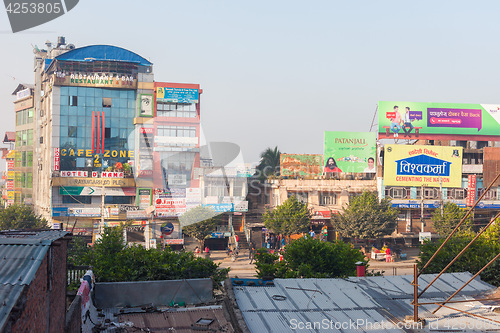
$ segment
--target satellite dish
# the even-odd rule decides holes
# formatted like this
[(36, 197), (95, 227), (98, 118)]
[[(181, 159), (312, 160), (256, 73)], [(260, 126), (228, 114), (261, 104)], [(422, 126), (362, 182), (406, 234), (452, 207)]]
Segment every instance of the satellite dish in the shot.
[(68, 44), (66, 47), (66, 49), (73, 50), (71, 49), (75, 49), (75, 45), (73, 44)]

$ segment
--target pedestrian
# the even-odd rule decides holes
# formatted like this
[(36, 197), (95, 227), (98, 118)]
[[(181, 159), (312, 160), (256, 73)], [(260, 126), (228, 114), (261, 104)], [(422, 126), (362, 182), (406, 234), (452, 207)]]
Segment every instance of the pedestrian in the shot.
[(311, 238), (314, 239), (315, 237), (315, 233), (313, 229), (312, 230), (312, 226), (309, 233)]
[(239, 237), (236, 233), (235, 238), (235, 247), (237, 251), (239, 248)]
[(281, 248), (284, 248), (285, 246), (285, 239), (286, 238), (282, 237), (281, 242)]
[(249, 251), (249, 257), (250, 263), (251, 265), (254, 259), (254, 257), (255, 249), (253, 245), (252, 246)]
[(391, 252), (389, 247), (387, 247), (385, 251), (386, 255), (386, 262), (390, 262), (392, 261)]

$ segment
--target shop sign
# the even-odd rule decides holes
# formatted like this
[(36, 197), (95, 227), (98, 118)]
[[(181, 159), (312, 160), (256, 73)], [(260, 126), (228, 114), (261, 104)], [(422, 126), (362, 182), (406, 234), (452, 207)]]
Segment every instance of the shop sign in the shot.
[(184, 239), (164, 239), (165, 244), (174, 245), (180, 245), (184, 244)]
[(54, 157), (54, 169), (55, 171), (59, 170), (60, 151), (60, 149), (59, 148), (55, 148)]
[(65, 86), (77, 86), (92, 87), (115, 88), (137, 88), (137, 79), (130, 75), (120, 74), (99, 75), (95, 73), (80, 73), (60, 72), (56, 72), (51, 79), (54, 85)]
[(204, 204), (203, 207), (211, 208), (212, 209), (216, 212), (224, 213), (225, 212), (232, 212), (233, 210), (233, 204), (231, 203), (223, 203), (219, 204)]
[(166, 102), (177, 103), (182, 103), (191, 104), (199, 102), (199, 89), (178, 88), (162, 87), (156, 87), (156, 93), (157, 100)]
[(476, 192), (476, 175), (468, 175), (468, 181), (467, 200), (467, 206), (471, 207), (472, 206), (473, 206), (475, 202)]
[(132, 178), (67, 178), (57, 177), (52, 179), (53, 186), (77, 186), (100, 187), (135, 187), (135, 180)]
[[(60, 149), (60, 156), (79, 157), (99, 157), (98, 153), (94, 155), (94, 154), (92, 149), (75, 149), (71, 148), (69, 149), (61, 148), (55, 148), (57, 151), (59, 157), (59, 149)], [(104, 150), (102, 157), (105, 158), (134, 158), (134, 150)]]
[(150, 218), (151, 216), (151, 214), (147, 214), (145, 210), (137, 210), (133, 211), (127, 211), (126, 214), (127, 219), (133, 219)]
[(86, 171), (60, 171), (60, 177), (88, 177), (88, 172)]
[(102, 172), (101, 175), (102, 178), (122, 178), (124, 177), (124, 173), (122, 172)]

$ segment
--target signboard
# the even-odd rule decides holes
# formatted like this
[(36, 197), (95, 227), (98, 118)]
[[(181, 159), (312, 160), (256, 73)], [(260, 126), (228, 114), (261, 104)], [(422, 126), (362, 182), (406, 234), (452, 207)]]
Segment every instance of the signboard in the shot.
[(187, 178), (185, 174), (168, 174), (167, 178), (168, 182), (169, 185), (178, 186), (182, 185), (186, 185), (187, 181)]
[(136, 195), (137, 201), (137, 205), (140, 209), (144, 209), (148, 208), (151, 204), (152, 196), (152, 189), (143, 189), (139, 188), (138, 190), (137, 188), (137, 197)]
[(362, 132), (334, 132), (326, 131), (324, 137), (324, 173), (340, 172), (357, 173), (376, 173), (376, 133)]
[(180, 245), (184, 244), (184, 239), (164, 239), (165, 244), (172, 245)]
[(60, 177), (88, 177), (88, 172), (86, 171), (60, 171)]
[(468, 179), (467, 198), (467, 206), (471, 207), (474, 205), (476, 198), (475, 200), (476, 194), (476, 175), (468, 175)]
[(431, 232), (419, 232), (419, 240), (420, 242), (431, 241)]
[(186, 210), (185, 198), (178, 198), (174, 199), (170, 198), (156, 198), (155, 201), (155, 212), (157, 217), (177, 217), (182, 215)]
[(439, 103), (390, 102), (380, 101), (378, 107), (379, 139), (395, 137), (413, 139), (426, 139), (477, 140), (483, 141), (497, 140), (500, 133), (500, 104), (473, 104)]
[(280, 174), (283, 176), (318, 176), (322, 174), (323, 170), (323, 156), (319, 154), (299, 154), (295, 155), (291, 154), (280, 154)]
[(144, 210), (136, 210), (134, 211), (127, 211), (126, 214), (127, 219), (137, 219), (150, 218), (151, 216), (151, 214), (146, 214), (148, 213)]
[(143, 117), (153, 117), (153, 95), (151, 94), (141, 94), (140, 97), (140, 116)]
[(177, 88), (161, 87), (157, 87), (156, 90), (157, 96), (157, 100), (173, 103), (181, 103), (190, 104), (199, 102), (199, 89)]
[(124, 177), (124, 173), (122, 172), (102, 172), (101, 175), (102, 178), (122, 178)]
[(247, 212), (248, 210), (248, 201), (238, 201), (240, 202), (235, 202), (234, 205), (233, 211), (236, 212)]
[(212, 209), (216, 212), (224, 213), (225, 212), (229, 212), (233, 211), (233, 204), (231, 203), (223, 203), (219, 204), (204, 204), (203, 207), (207, 207)]
[(462, 167), (462, 161), (463, 147), (431, 146), (397, 145), (386, 145), (384, 156), (384, 177), (383, 181), (385, 186), (436, 187), (461, 187)]
[(16, 100), (19, 100), (25, 98), (29, 96), (31, 96), (31, 88), (27, 88), (17, 92), (16, 95)]
[(59, 148), (55, 148), (54, 155), (54, 169), (55, 171), (59, 170), (60, 155), (60, 151)]
[(169, 222), (161, 225), (161, 233), (165, 235), (171, 235), (173, 233), (174, 229), (174, 225), (170, 222)]
[(201, 199), (201, 188), (186, 188), (186, 204), (189, 205), (201, 205), (202, 200)]
[(80, 186), (99, 187), (103, 186), (108, 187), (135, 187), (135, 182), (133, 178), (69, 178), (56, 177), (52, 178), (53, 186)]
[[(99, 207), (90, 207), (86, 208), (68, 208), (68, 216), (77, 217), (100, 217), (101, 215), (101, 208)], [(104, 209), (104, 217), (109, 217), (109, 213), (108, 209)]]
[[(79, 195), (94, 196), (100, 196), (103, 194), (102, 187), (83, 187), (70, 186), (66, 187), (59, 187), (59, 195), (70, 195), (75, 196)], [(106, 188), (103, 193), (108, 196), (136, 196), (136, 189), (132, 187), (126, 187), (124, 188)]]
[(134, 76), (126, 74), (117, 74), (101, 75), (94, 73), (81, 73), (61, 72), (57, 72), (52, 76), (51, 81), (54, 85), (63, 86), (74, 86), (91, 87), (114, 88), (120, 88), (137, 89), (137, 80)]

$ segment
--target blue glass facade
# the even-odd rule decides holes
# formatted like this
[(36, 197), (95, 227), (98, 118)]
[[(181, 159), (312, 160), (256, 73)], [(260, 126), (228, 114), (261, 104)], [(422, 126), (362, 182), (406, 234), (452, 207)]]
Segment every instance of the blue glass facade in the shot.
[[(118, 162), (124, 163), (133, 158), (134, 142), (134, 126), (133, 121), (136, 111), (136, 91), (133, 90), (61, 86), (60, 91), (60, 138), (61, 158), (60, 170), (77, 170), (83, 168), (97, 170), (111, 166)], [(93, 124), (93, 112), (100, 115), (100, 123), (104, 118), (104, 151), (99, 155), (97, 151), (97, 139), (102, 145), (102, 135), (97, 137), (98, 129), (102, 131), (102, 122), (99, 127), (95, 116)], [(94, 129), (94, 148), (92, 137)], [(102, 167), (99, 165), (102, 160)]]

